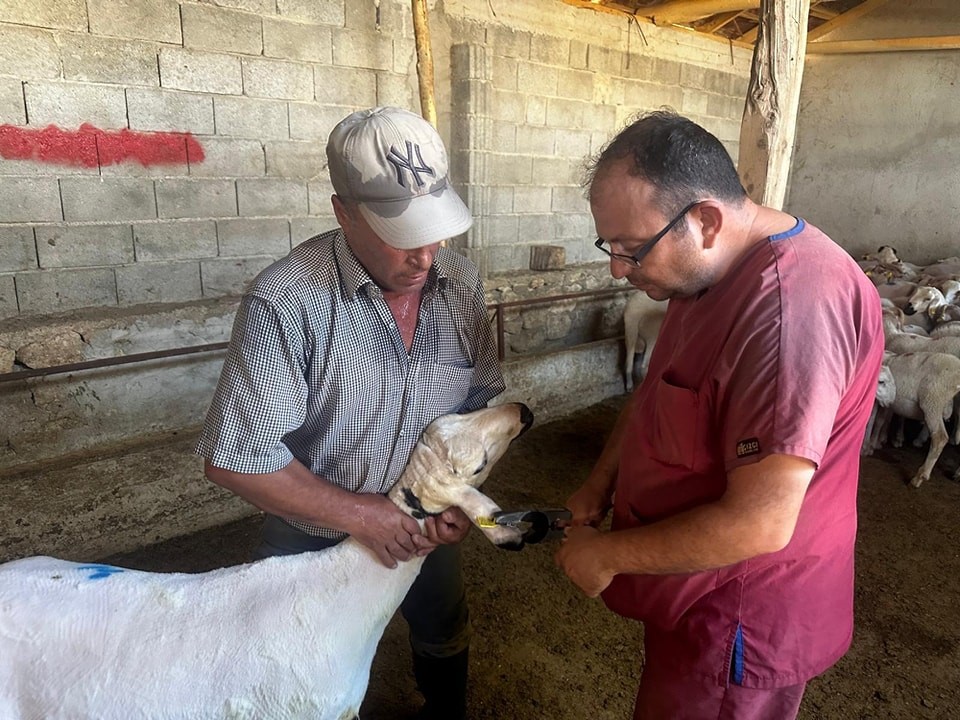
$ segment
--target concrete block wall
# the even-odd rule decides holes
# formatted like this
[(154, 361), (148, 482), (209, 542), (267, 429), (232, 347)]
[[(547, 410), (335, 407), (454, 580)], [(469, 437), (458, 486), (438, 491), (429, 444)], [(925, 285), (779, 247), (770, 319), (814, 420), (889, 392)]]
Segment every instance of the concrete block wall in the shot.
[[(323, 147), (332, 125), (351, 110), (382, 103), (418, 109), (415, 46), (408, 2), (394, 0), (244, 0), (38, 0), (32, 3), (0, 3), (0, 318), (54, 315), (81, 309), (207, 300), (238, 293), (254, 273), (313, 233), (333, 225)], [(569, 263), (596, 262), (590, 217), (579, 187), (581, 164), (634, 112), (669, 104), (712, 128), (735, 152), (749, 59), (747, 52), (671, 29), (632, 26), (612, 16), (578, 10), (554, 0), (519, 0), (494, 7), (486, 0), (449, 0), (430, 7), (440, 127), (453, 155), (455, 179), (477, 218), (473, 231), (455, 242), (489, 274), (528, 267), (530, 244), (563, 244)], [(131, 151), (162, 142), (175, 144), (161, 160)]]
[[(382, 0), (378, 19), (374, 4), (357, 0), (218, 0), (214, 3), (173, 0), (40, 0), (32, 3), (0, 2), (0, 265), (0, 318), (50, 316), (77, 310), (207, 300), (238, 293), (255, 273), (311, 234), (333, 226), (323, 144), (334, 123), (353, 109), (385, 103), (417, 108), (414, 43), (408, 2)], [(163, 140), (180, 146), (160, 159), (147, 152)]]

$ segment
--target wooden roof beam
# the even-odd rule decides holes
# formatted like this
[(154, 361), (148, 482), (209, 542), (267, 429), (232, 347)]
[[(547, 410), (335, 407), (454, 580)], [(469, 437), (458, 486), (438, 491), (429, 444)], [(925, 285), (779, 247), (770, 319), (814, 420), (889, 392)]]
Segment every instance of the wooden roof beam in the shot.
[(891, 38), (864, 40), (836, 41), (822, 41), (807, 44), (807, 54), (841, 54), (922, 51), (953, 50), (960, 49), (960, 36), (931, 36), (929, 37)]
[(866, 1), (858, 5), (813, 29), (808, 34), (808, 41), (814, 41), (835, 30), (857, 19), (879, 7), (890, 0), (864, 0)]
[(603, 2), (591, 0), (562, 0), (565, 4), (584, 9), (589, 9), (616, 15), (621, 17), (625, 14), (630, 15), (636, 15), (635, 11), (627, 5), (620, 3), (607, 0)]
[(669, 0), (664, 2), (637, 9), (637, 14), (651, 18), (656, 25), (667, 25), (690, 22), (722, 13), (760, 8), (760, 0)]
[(696, 28), (699, 32), (709, 33), (713, 33), (720, 29), (740, 15), (740, 11), (733, 11), (717, 15), (714, 19), (701, 25)]

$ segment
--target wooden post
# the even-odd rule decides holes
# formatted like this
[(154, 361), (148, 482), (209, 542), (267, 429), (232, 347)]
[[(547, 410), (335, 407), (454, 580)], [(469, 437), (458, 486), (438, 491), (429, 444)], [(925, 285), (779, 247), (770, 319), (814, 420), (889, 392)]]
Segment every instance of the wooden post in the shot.
[(412, 0), (413, 19), (417, 57), (417, 65), (421, 111), (422, 116), (436, 128), (437, 119), (434, 89), (434, 76), (426, 0)]
[(755, 202), (778, 209), (783, 208), (792, 156), (804, 62), (810, 0), (762, 0), (760, 12), (760, 29), (754, 51), (750, 82), (741, 126), (738, 170), (747, 193)]

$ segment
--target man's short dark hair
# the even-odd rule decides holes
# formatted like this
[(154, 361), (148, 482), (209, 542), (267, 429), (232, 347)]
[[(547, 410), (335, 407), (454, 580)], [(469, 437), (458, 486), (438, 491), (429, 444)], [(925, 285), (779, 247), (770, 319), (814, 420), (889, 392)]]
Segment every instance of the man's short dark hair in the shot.
[(716, 137), (698, 124), (671, 111), (663, 110), (641, 115), (609, 142), (587, 168), (584, 183), (590, 193), (595, 180), (612, 164), (626, 158), (632, 158), (629, 174), (651, 183), (656, 189), (656, 201), (666, 215), (676, 214), (689, 202), (710, 197), (738, 206), (742, 205), (746, 195), (730, 155)]

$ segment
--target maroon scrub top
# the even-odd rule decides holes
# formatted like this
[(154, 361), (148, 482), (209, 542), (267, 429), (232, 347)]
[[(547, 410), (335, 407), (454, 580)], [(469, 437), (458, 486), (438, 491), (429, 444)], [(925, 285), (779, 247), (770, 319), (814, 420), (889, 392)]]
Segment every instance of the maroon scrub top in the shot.
[(603, 594), (604, 602), (619, 614), (644, 621), (653, 633), (667, 632), (676, 642), (669, 663), (722, 684), (732, 681), (747, 687), (781, 687), (804, 682), (827, 669), (848, 650), (852, 635), (856, 499), (861, 443), (873, 402), (884, 346), (877, 290), (850, 256), (819, 230), (799, 220), (792, 230), (757, 243), (719, 283), (696, 297), (671, 300), (646, 377), (638, 391), (622, 446), (613, 517), (613, 531), (648, 524), (722, 497), (729, 470), (778, 453), (810, 459), (817, 468), (803, 502), (793, 537), (783, 550), (709, 572), (667, 575), (618, 575)]

